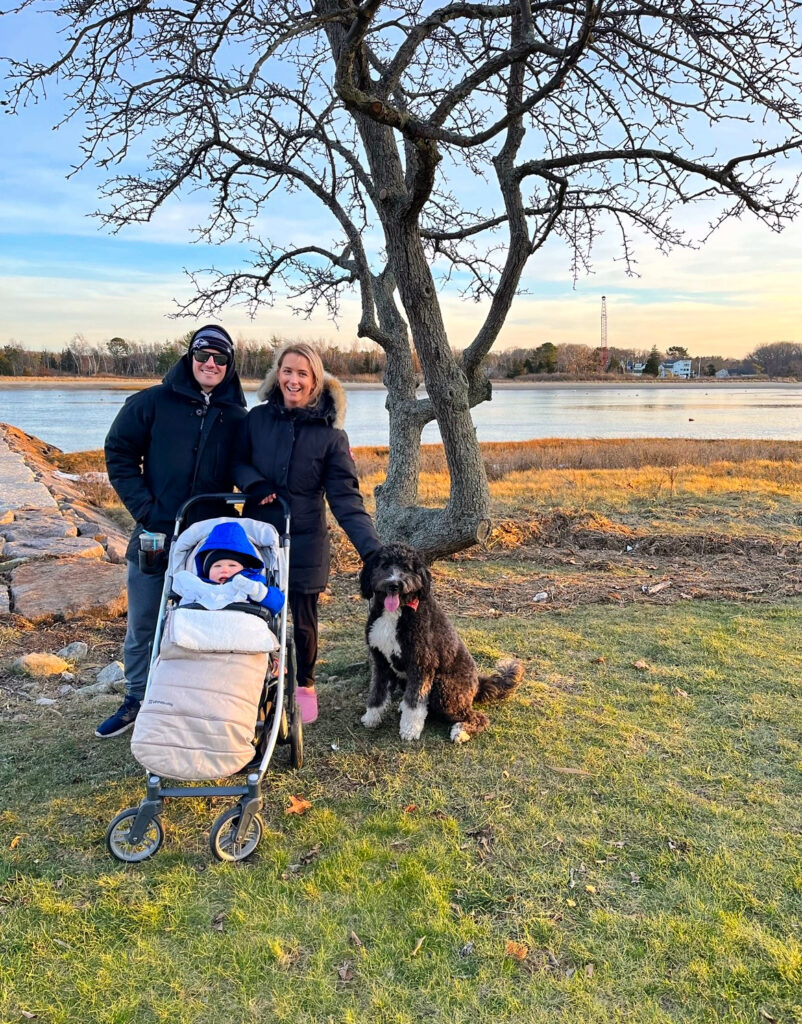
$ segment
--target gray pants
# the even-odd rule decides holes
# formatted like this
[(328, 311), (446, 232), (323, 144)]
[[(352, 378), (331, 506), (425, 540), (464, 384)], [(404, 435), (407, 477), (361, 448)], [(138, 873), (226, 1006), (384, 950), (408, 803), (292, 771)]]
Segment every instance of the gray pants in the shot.
[(126, 634), (124, 644), (124, 661), (127, 695), (141, 701), (144, 696), (151, 655), (152, 643), (158, 619), (158, 613), (164, 581), (164, 573), (146, 574), (139, 569), (138, 563), (129, 560), (127, 578), (128, 612)]

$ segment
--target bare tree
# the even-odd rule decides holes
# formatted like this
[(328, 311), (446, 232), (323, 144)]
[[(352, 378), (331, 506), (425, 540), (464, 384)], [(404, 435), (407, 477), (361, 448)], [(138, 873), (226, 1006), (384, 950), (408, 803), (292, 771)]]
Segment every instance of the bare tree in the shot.
[[(402, 536), (436, 557), (483, 539), (489, 528), (490, 497), (469, 409), (492, 395), (481, 367), (513, 303), (525, 265), (552, 234), (567, 242), (574, 275), (588, 269), (593, 245), (607, 222), (617, 230), (624, 268), (634, 271), (633, 238), (646, 234), (663, 250), (687, 240), (671, 215), (688, 201), (711, 201), (711, 227), (748, 212), (777, 229), (797, 212), (796, 185), (771, 169), (800, 142), (798, 0), (567, 0), (425, 3), (414, 0), (198, 0), (151, 3), (126, 0), (22, 0), (22, 9), (55, 9), (68, 25), (67, 43), (51, 64), (17, 61), (11, 66), (14, 111), (57, 80), (66, 83), (73, 109), (87, 119), (83, 158), (110, 170), (129, 159), (132, 172), (108, 180), (102, 217), (113, 230), (148, 219), (177, 193), (200, 188), (210, 200), (210, 217), (199, 233), (207, 242), (235, 238), (249, 243), (253, 260), (239, 272), (202, 271), (193, 277), (196, 295), (183, 312), (212, 313), (234, 299), (254, 311), (284, 292), (303, 316), (322, 304), (335, 317), (345, 294), (355, 290), (362, 308), (357, 333), (385, 349), (391, 448), (387, 479), (377, 492), (378, 526), (385, 536)], [(418, 505), (420, 430), (436, 417), (451, 477), (450, 498), (442, 510)], [(458, 358), (451, 351), (437, 286), (445, 280), (484, 304), (475, 336)], [(268, 237), (271, 213), (298, 224), (298, 238)], [(760, 136), (734, 150), (733, 120)], [(417, 398), (412, 346), (419, 357), (428, 397)], [(313, 201), (328, 218), (327, 228), (309, 220)], [(141, 171), (143, 143), (149, 148), (146, 171)]]

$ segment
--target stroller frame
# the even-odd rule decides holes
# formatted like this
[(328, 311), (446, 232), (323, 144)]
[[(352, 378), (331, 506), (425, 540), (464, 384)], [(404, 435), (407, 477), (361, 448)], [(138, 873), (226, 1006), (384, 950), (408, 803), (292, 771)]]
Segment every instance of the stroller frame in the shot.
[[(212, 853), (220, 860), (234, 861), (243, 860), (253, 852), (261, 839), (262, 823), (258, 813), (263, 806), (262, 781), (278, 741), (290, 742), (293, 767), (300, 768), (302, 763), (302, 732), (300, 711), (295, 700), (295, 672), (290, 670), (286, 688), (288, 588), (290, 540), (290, 510), (287, 501), (276, 495), (284, 514), (284, 532), (279, 536), (281, 557), (284, 563), (280, 582), (284, 600), (279, 618), (279, 662), (275, 693), (263, 728), (271, 726), (260, 762), (248, 772), (245, 785), (164, 786), (158, 774), (146, 772), (146, 794), (138, 806), (121, 812), (111, 821), (106, 834), (106, 846), (114, 857), (128, 863), (144, 861), (156, 853), (163, 842), (163, 829), (159, 818), (166, 798), (205, 797), (212, 798), (234, 796), (239, 798), (237, 804), (219, 816), (209, 833)], [(184, 526), (189, 508), (201, 501), (218, 501), (230, 505), (242, 504), (246, 496), (237, 492), (194, 495), (179, 508), (170, 545), (145, 691), (147, 695), (163, 634), (168, 603), (172, 594), (172, 560), (169, 556)]]

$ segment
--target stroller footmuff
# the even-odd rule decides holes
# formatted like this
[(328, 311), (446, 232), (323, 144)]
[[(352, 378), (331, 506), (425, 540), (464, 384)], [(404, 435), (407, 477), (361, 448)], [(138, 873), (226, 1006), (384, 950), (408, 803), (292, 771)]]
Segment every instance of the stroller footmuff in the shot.
[(150, 684), (136, 721), (130, 748), (135, 758), (152, 773), (183, 781), (214, 779), (234, 774), (253, 759), (254, 719), (267, 675), (269, 654), (279, 649), (279, 641), (263, 618), (244, 610), (212, 610), (178, 607), (168, 612), (159, 654), (152, 670)]

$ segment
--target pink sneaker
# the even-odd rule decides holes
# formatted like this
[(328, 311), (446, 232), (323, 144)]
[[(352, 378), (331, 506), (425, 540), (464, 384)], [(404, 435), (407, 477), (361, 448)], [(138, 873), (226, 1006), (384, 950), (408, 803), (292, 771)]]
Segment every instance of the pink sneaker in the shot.
[(316, 690), (312, 687), (297, 687), (296, 692), (296, 698), (301, 714), (301, 720), (303, 724), (310, 724), (316, 721), (318, 717), (318, 703)]

